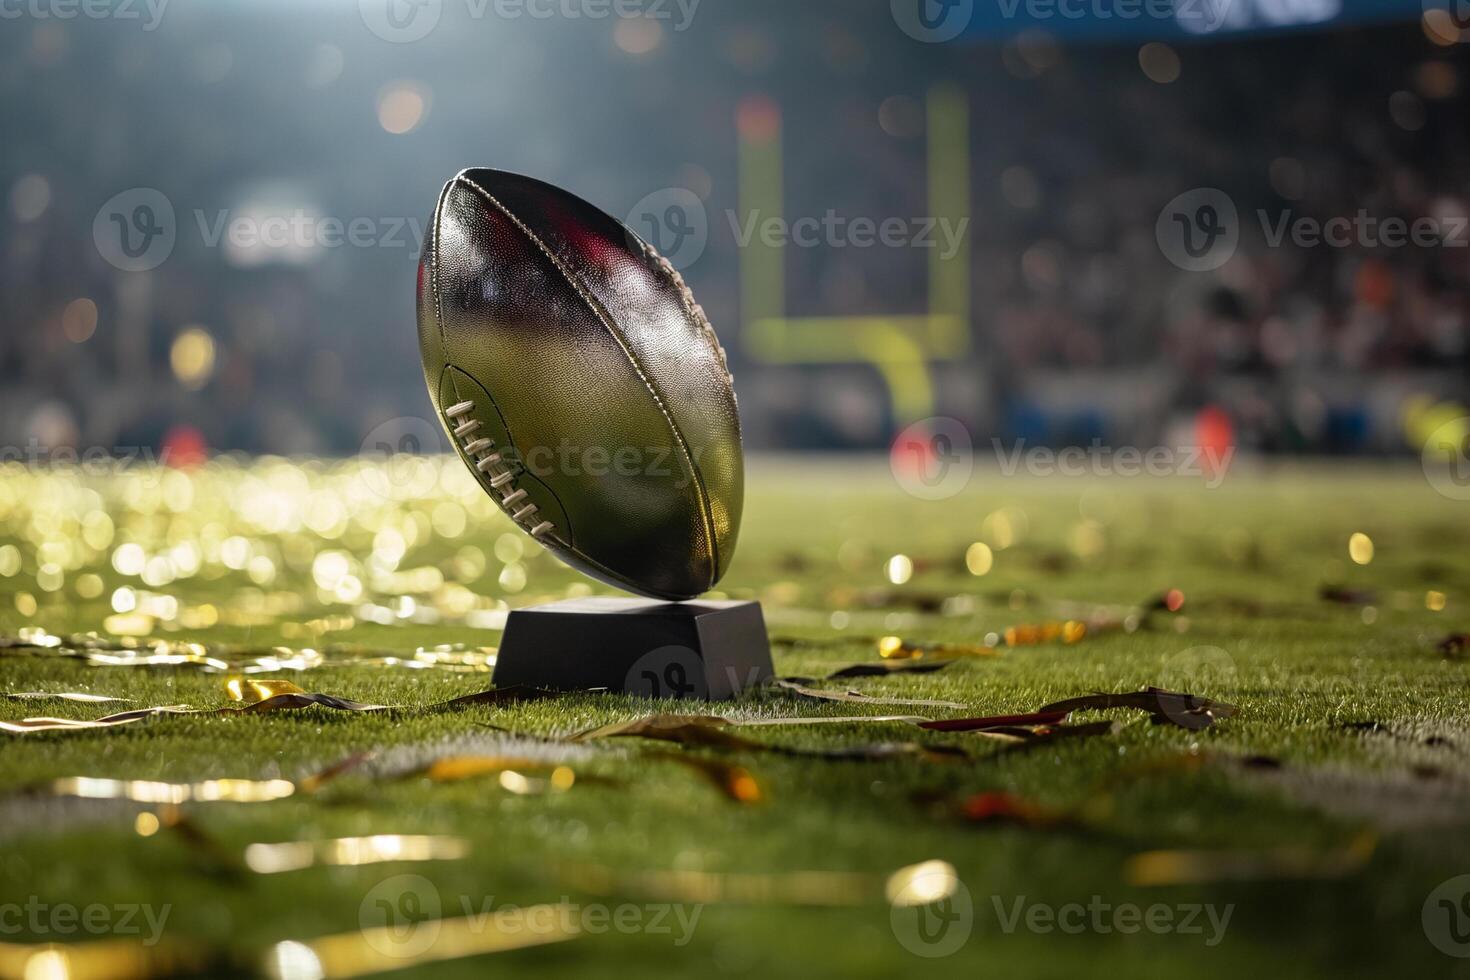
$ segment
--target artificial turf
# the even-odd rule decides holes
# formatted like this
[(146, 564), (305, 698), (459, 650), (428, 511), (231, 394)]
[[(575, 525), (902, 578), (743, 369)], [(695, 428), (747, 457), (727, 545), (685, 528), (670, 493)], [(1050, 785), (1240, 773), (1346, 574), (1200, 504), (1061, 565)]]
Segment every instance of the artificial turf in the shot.
[[(611, 721), (691, 707), (602, 693), (441, 713), (353, 713), (317, 707), (259, 715), (166, 716), (110, 730), (0, 735), (0, 942), (84, 942), (98, 937), (43, 922), (39, 931), (8, 908), (140, 904), (168, 910), (164, 936), (214, 950), (209, 972), (253, 972), (274, 943), (358, 930), (368, 904), (416, 874), (443, 916), (564, 899), (583, 906), (657, 905), (661, 897), (617, 883), (648, 869), (767, 873), (870, 871), (881, 886), (821, 908), (757, 902), (704, 904), (688, 934), (611, 929), (566, 943), (417, 968), (422, 975), (472, 976), (497, 967), (530, 976), (894, 976), (925, 969), (966, 976), (1470, 975), (1470, 964), (1435, 947), (1437, 885), (1470, 869), (1467, 663), (1435, 648), (1446, 635), (1470, 629), (1465, 504), (1437, 495), (1415, 466), (1238, 467), (1213, 490), (1192, 478), (1030, 478), (978, 472), (966, 492), (937, 502), (905, 495), (881, 461), (761, 459), (752, 464), (739, 550), (722, 590), (763, 601), (778, 673), (815, 678), (822, 688), (962, 702), (964, 709), (827, 703), (776, 692), (711, 709), (742, 716), (923, 714), (934, 718), (1013, 713), (1079, 694), (1160, 685), (1234, 703), (1240, 713), (1198, 732), (1117, 710), (1118, 733), (1016, 750), (985, 736), (923, 732), (900, 722), (744, 729), (740, 734), (785, 747), (827, 748), (903, 740), (965, 748), (970, 758), (847, 761), (621, 739), (571, 744), (560, 737)], [(0, 477), (1, 572), (0, 632), (144, 631), (133, 602), (158, 613), (150, 636), (238, 651), (281, 645), (368, 656), (447, 644), (494, 646), (493, 606), (533, 603), (583, 589), (580, 578), (522, 540), (448, 461), (384, 480), (381, 464), (222, 460), (190, 473), (138, 470), (111, 475), (9, 468)], [(124, 706), (227, 706), (226, 674), (185, 667), (100, 666), (41, 650), (0, 649), (0, 693), (79, 691), (131, 699), (131, 705), (0, 699), (0, 718), (100, 716)], [(366, 750), (376, 755), (318, 792), (273, 802), (185, 804), (186, 829), (137, 834), (138, 804), (57, 798), (43, 789), (55, 777), (298, 779)], [(876, 636), (973, 646), (1013, 625), (1115, 616), (1172, 588), (1186, 596), (1178, 613), (1151, 615), (1144, 627), (963, 657), (939, 672), (827, 681), (833, 668), (878, 659)], [(922, 959), (898, 940), (881, 880), (894, 869), (933, 858), (951, 862), (970, 897), (969, 938), (951, 955)], [(252, 873), (233, 866), (249, 843), (394, 833), (461, 835), (473, 845), (460, 860)], [(365, 703), (425, 705), (490, 687), (487, 673), (347, 665), (260, 674)], [(516, 796), (491, 776), (441, 784), (412, 772), (443, 755), (525, 755), (564, 762), (580, 777), (568, 792)], [(1230, 916), (1224, 930), (1119, 932), (1109, 912), (1066, 931), (1025, 910), (1072, 904), (1166, 906), (1177, 921), (1195, 903)], [(1234, 880), (1140, 887), (1124, 877), (1129, 857), (1159, 848), (1238, 852)], [(763, 789), (759, 802), (739, 804), (669, 752), (744, 765)], [(986, 791), (1008, 793), (1057, 820), (967, 822), (961, 802)], [(594, 894), (568, 868), (611, 868), (616, 882)], [(992, 545), (993, 567), (976, 577), (964, 560), (974, 541)], [(1374, 543), (1367, 565), (1348, 556), (1354, 531)]]

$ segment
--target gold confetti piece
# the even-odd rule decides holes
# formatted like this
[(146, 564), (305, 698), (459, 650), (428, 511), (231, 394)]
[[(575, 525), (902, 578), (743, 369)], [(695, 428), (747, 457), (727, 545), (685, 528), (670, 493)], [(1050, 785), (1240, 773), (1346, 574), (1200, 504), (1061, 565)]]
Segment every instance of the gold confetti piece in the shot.
[(1368, 535), (1362, 532), (1355, 532), (1349, 537), (1348, 548), (1350, 559), (1358, 565), (1367, 565), (1373, 561), (1375, 550), (1374, 543)]
[(1124, 879), (1133, 886), (1147, 886), (1289, 879), (1328, 879), (1346, 877), (1362, 869), (1371, 858), (1376, 848), (1377, 837), (1369, 831), (1355, 837), (1347, 846), (1334, 851), (1320, 852), (1298, 847), (1288, 847), (1251, 851), (1229, 850), (1159, 850), (1143, 852), (1129, 858), (1124, 867)]
[(1114, 694), (1100, 693), (1067, 699), (1043, 706), (1038, 712), (1061, 712), (1068, 713), (1087, 710), (1105, 710), (1115, 708), (1133, 708), (1149, 712), (1156, 722), (1170, 722), (1189, 729), (1207, 728), (1217, 720), (1232, 717), (1238, 709), (1233, 705), (1190, 694), (1150, 687), (1143, 691)]
[(406, 926), (387, 926), (323, 937), (308, 941), (287, 941), (276, 944), (265, 957), (263, 973), (277, 980), (332, 980), (410, 968), (421, 965), (567, 941), (579, 936), (578, 916), (572, 906), (557, 904), (504, 909), (492, 915), (418, 921)]
[[(364, 649), (352, 646), (339, 646), (320, 651), (310, 648), (273, 647), (265, 651), (239, 651), (228, 647), (125, 635), (101, 636), (91, 632), (62, 638), (36, 628), (26, 628), (11, 636), (0, 636), (0, 651), (78, 658), (95, 665), (124, 667), (195, 666), (206, 672), (269, 673), (286, 670), (303, 671), (326, 666), (368, 666), (442, 670), (464, 673), (487, 673), (495, 664), (496, 648), (449, 645), (429, 649), (419, 648), (412, 654)], [(276, 620), (268, 617), (260, 621), (238, 622), (233, 625), (272, 626)]]
[(375, 756), (374, 752), (366, 751), (354, 754), (298, 781), (297, 787), (300, 792), (309, 794), (319, 791), (324, 785), (346, 773), (355, 769)]
[(363, 703), (322, 693), (288, 693), (273, 694), (261, 700), (247, 703), (241, 709), (214, 709), (211, 713), (217, 714), (240, 713), (263, 713), (281, 710), (291, 710), (313, 706), (320, 706), (334, 709), (360, 713), (392, 710), (389, 706)]
[(953, 865), (941, 860), (930, 860), (898, 869), (890, 875), (884, 885), (884, 895), (890, 905), (896, 907), (916, 907), (936, 903), (949, 898), (954, 894), (959, 883), (958, 873)]
[(1020, 741), (1007, 746), (1007, 752), (1023, 752), (1041, 748), (1057, 741), (1115, 735), (1121, 730), (1121, 725), (1118, 721), (1105, 720), (1091, 723), (1046, 726), (1033, 731), (1021, 730), (1000, 730), (978, 733), (984, 735), (1019, 735)]
[(174, 783), (89, 777), (67, 777), (54, 780), (46, 789), (52, 795), (96, 799), (121, 800), (152, 804), (180, 804), (188, 802), (267, 802), (290, 797), (296, 790), (294, 784), (286, 780), (215, 779), (194, 783)]
[(560, 765), (552, 768), (547, 778), (527, 776), (519, 770), (509, 769), (500, 771), (498, 779), (501, 788), (516, 795), (533, 796), (567, 791), (573, 786), (576, 780), (575, 772), (569, 767)]
[(936, 860), (903, 867), (886, 876), (864, 872), (808, 870), (771, 873), (747, 872), (710, 872), (686, 870), (653, 870), (621, 872), (607, 866), (590, 864), (561, 864), (555, 869), (568, 884), (594, 894), (635, 896), (656, 902), (840, 908), (882, 903), (901, 906), (924, 905), (952, 896), (960, 879), (951, 864)]
[(827, 675), (825, 679), (832, 680), (853, 677), (887, 676), (908, 673), (929, 673), (936, 672), (947, 667), (956, 661), (950, 659), (913, 662), (902, 660), (854, 664), (837, 670)]
[[(1009, 647), (1033, 646), (1056, 642), (1071, 646), (1089, 637), (1118, 632), (1131, 633), (1151, 625), (1154, 616), (1159, 613), (1178, 613), (1185, 603), (1184, 593), (1177, 589), (1171, 589), (1119, 615), (1097, 608), (1085, 619), (1073, 618), (1029, 624), (1019, 624), (1007, 627), (995, 640)], [(1055, 604), (1067, 610), (1076, 608), (1076, 603), (1059, 603)]]
[(510, 770), (536, 772), (556, 768), (554, 764), (522, 757), (496, 756), (452, 756), (435, 760), (417, 773), (435, 782), (452, 782)]
[(51, 731), (77, 731), (107, 728), (129, 724), (143, 720), (153, 711), (162, 709), (148, 709), (140, 712), (128, 712), (120, 716), (111, 716), (93, 721), (44, 717), (27, 718), (16, 721), (0, 721), (0, 731), (15, 734), (22, 734)]
[(237, 678), (227, 681), (226, 690), (231, 700), (251, 704), (258, 703), (272, 697), (283, 694), (307, 694), (304, 690), (290, 681), (280, 680), (250, 680)]
[(735, 718), (725, 719), (729, 725), (740, 727), (779, 726), (795, 726), (841, 724), (892, 723), (896, 722), (916, 724), (932, 720), (921, 716), (901, 715), (874, 715), (872, 716), (815, 716)]
[(185, 705), (161, 706), (129, 710), (90, 721), (52, 718), (28, 718), (15, 722), (0, 722), (0, 731), (16, 734), (44, 731), (67, 731), (114, 727), (155, 716), (188, 714), (221, 716), (265, 713), (318, 706), (357, 713), (389, 711), (448, 711), (476, 705), (498, 705), (542, 698), (559, 697), (558, 693), (523, 687), (496, 688), (425, 706), (389, 706), (363, 703), (323, 693), (307, 693), (289, 681), (233, 679), (226, 684), (228, 697), (244, 706), (206, 709), (195, 709)]
[(258, 874), (272, 874), (304, 869), (316, 866), (352, 866), (396, 862), (414, 862), (461, 859), (469, 853), (469, 841), (459, 837), (414, 835), (381, 834), (365, 837), (353, 837), (324, 840), (250, 844), (244, 851), (245, 866)]
[(190, 945), (166, 940), (150, 944), (139, 941), (117, 939), (74, 944), (24, 944), (0, 943), (0, 978), (19, 980), (141, 980), (183, 974), (199, 974), (205, 971), (209, 961), (201, 950)]
[(1045, 829), (1072, 822), (1075, 818), (1072, 812), (1047, 806), (1011, 793), (990, 791), (974, 794), (959, 802), (959, 810), (964, 819), (971, 823), (1008, 823), (1040, 829)]
[(129, 703), (130, 699), (76, 692), (17, 692), (2, 695), (7, 699), (18, 700), (45, 700), (52, 699), (83, 703)]
[[(938, 654), (948, 658), (971, 657), (997, 657), (1003, 654), (992, 644), (923, 643), (896, 636), (885, 636), (878, 640), (878, 654), (885, 660), (916, 660), (932, 654)], [(911, 669), (922, 669), (917, 666)]]
[[(915, 757), (930, 761), (948, 761), (969, 756), (963, 749), (944, 746), (927, 746), (913, 742), (881, 743), (833, 748), (795, 747), (749, 740), (720, 730), (724, 726), (738, 727), (885, 722), (919, 723), (927, 720), (916, 716), (818, 717), (730, 719), (712, 716), (657, 715), (611, 725), (574, 735), (573, 740), (633, 736), (684, 744), (742, 751), (753, 751), (833, 761), (869, 761), (902, 757)], [(705, 774), (728, 795), (741, 802), (754, 802), (761, 792), (758, 784), (748, 772), (735, 768), (705, 770)], [(654, 753), (655, 757), (683, 760), (688, 757)], [(703, 762), (696, 760), (688, 763), (697, 766)]]
[(757, 744), (719, 729), (730, 723), (724, 718), (710, 715), (655, 715), (602, 726), (572, 735), (569, 741), (586, 741), (614, 737), (639, 737), (688, 744), (737, 749), (757, 747)]
[(939, 731), (978, 731), (999, 729), (1026, 728), (1055, 725), (1065, 721), (1070, 712), (1063, 710), (1051, 710), (1016, 714), (954, 719), (943, 719), (921, 722), (919, 727)]
[(1088, 629), (1086, 624), (1077, 620), (1069, 620), (1062, 622), (1049, 622), (1031, 625), (1019, 625), (1006, 628), (1003, 634), (1005, 644), (1012, 647), (1044, 644), (1057, 640), (1069, 645), (1078, 642), (1087, 635)]
[(652, 752), (647, 757), (676, 763), (696, 770), (732, 801), (743, 804), (761, 803), (765, 797), (762, 787), (750, 771), (743, 767), (690, 755), (671, 752)]
[(957, 702), (926, 699), (909, 699), (867, 695), (854, 691), (839, 691), (819, 689), (806, 686), (793, 679), (778, 678), (772, 682), (774, 687), (799, 696), (818, 700), (889, 705), (904, 705), (961, 709), (967, 706)]
[(129, 636), (140, 637), (150, 635), (156, 627), (155, 617), (139, 612), (119, 613), (108, 616), (104, 621), (104, 628), (107, 632), (120, 636)]

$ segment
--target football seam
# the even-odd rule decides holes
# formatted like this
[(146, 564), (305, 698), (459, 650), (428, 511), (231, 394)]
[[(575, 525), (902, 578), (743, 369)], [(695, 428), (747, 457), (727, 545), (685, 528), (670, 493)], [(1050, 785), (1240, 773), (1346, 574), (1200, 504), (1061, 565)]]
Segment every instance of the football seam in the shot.
[(701, 305), (695, 300), (692, 290), (687, 286), (677, 268), (651, 244), (643, 240), (634, 231), (633, 236), (642, 246), (645, 257), (653, 266), (650, 272), (663, 275), (667, 284), (674, 289), (687, 315), (695, 322), (714, 356), (737, 412), (734, 419), (737, 431), (739, 431), (738, 400), (724, 347), (720, 343), (712, 325)]
[(702, 472), (696, 462), (684, 436), (636, 355), (602, 306), (540, 238), (517, 216), (493, 195), (462, 173), (454, 178), (481, 196), (512, 223), (550, 262), (587, 306), (601, 324), (616, 341), (663, 416), (689, 468), (698, 493), (698, 507), (710, 553), (709, 585), (713, 586), (718, 572), (718, 543), (714, 533), (713, 518)]
[(430, 284), (434, 295), (435, 317), (440, 334), (441, 351), (447, 350), (447, 340), (442, 313), (442, 299), (439, 284), (439, 267), (440, 233), (443, 209), (455, 181), (446, 182), (441, 192), (439, 202), (435, 209), (432, 234), (431, 255)]

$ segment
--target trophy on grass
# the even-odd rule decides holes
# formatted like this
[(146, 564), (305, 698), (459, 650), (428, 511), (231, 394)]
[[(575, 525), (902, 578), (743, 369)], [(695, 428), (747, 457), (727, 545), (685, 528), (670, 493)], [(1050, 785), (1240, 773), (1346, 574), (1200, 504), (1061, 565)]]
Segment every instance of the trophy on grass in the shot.
[(564, 562), (593, 578), (646, 598), (581, 598), (511, 612), (493, 673), (495, 684), (624, 691), (657, 697), (728, 699), (771, 678), (772, 667), (763, 618), (757, 602), (699, 601), (728, 568), (737, 538), (743, 495), (743, 461), (737, 405), (723, 351), (703, 310), (672, 264), (620, 222), (566, 191), (527, 177), (488, 169), (469, 169), (450, 180), (439, 195), (418, 270), (418, 331), (429, 395), (458, 455), (509, 519)]

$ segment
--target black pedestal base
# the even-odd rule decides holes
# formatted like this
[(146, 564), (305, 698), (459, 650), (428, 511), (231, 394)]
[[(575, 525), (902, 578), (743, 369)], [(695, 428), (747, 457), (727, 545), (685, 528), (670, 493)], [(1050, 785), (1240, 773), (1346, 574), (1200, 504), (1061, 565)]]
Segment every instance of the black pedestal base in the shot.
[(656, 698), (729, 699), (770, 679), (774, 673), (760, 604), (747, 601), (696, 601), (676, 603), (626, 598), (589, 598), (569, 600), (510, 612), (498, 654), (493, 680), (498, 687), (521, 685), (563, 690), (605, 689)]

